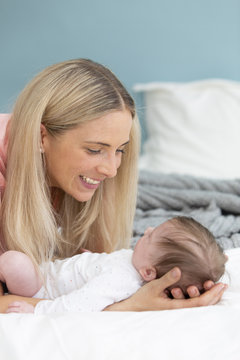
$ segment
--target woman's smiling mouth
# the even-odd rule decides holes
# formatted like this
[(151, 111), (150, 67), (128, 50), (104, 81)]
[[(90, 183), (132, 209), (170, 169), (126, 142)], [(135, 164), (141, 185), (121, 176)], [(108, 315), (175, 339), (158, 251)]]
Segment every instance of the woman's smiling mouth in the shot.
[(96, 189), (99, 185), (102, 182), (99, 180), (94, 180), (88, 177), (81, 175), (79, 176), (82, 183), (86, 188), (91, 189)]

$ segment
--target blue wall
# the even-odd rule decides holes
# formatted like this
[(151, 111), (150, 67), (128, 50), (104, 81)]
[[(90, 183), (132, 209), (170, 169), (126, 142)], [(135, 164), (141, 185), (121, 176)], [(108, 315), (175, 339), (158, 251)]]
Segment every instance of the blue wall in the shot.
[(0, 46), (1, 52), (0, 59), (0, 112), (9, 111), (17, 94), (32, 77), (36, 73), (48, 65), (67, 59), (79, 57), (91, 58), (110, 67), (130, 90), (135, 82), (162, 81), (185, 81), (213, 77), (240, 80), (240, 0), (83, 0), (0, 0)]

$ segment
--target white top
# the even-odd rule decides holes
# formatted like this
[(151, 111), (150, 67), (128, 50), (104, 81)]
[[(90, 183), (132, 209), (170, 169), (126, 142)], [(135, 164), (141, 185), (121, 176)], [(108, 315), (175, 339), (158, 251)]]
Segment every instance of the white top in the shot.
[(132, 264), (132, 256), (133, 250), (129, 249), (123, 249), (110, 254), (86, 252), (63, 260), (57, 260), (42, 267), (46, 273), (46, 283), (34, 297), (37, 298), (52, 299), (41, 301), (35, 306), (35, 314), (43, 314), (57, 312), (65, 312), (100, 311), (109, 305), (127, 298), (137, 291), (143, 283), (143, 279)]

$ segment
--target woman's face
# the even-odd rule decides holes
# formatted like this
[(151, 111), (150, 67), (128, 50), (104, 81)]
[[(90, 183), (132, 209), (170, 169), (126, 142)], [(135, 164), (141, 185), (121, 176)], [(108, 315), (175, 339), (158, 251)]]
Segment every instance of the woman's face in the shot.
[(52, 137), (42, 124), (41, 130), (42, 140), (42, 147), (46, 161), (47, 170), (50, 181), (50, 185), (61, 189), (79, 201), (85, 201), (89, 200), (104, 179), (116, 176), (118, 167), (119, 168), (125, 147), (129, 141), (129, 137), (132, 125), (132, 118), (131, 113), (127, 110), (115, 111), (96, 119), (80, 125), (76, 128), (69, 130), (57, 137)]

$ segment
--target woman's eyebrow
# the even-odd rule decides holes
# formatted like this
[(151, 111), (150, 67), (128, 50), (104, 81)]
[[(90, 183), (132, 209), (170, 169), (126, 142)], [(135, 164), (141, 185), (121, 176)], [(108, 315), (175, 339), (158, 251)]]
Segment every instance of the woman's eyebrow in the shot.
[[(85, 141), (85, 143), (92, 144), (100, 145), (108, 147), (112, 146), (111, 145), (106, 143), (99, 142), (89, 141)], [(129, 143), (129, 139), (128, 141), (124, 143), (121, 145), (119, 146), (124, 146), (128, 144)]]

